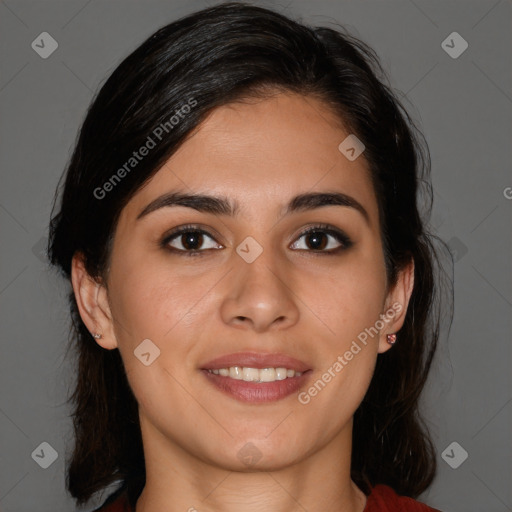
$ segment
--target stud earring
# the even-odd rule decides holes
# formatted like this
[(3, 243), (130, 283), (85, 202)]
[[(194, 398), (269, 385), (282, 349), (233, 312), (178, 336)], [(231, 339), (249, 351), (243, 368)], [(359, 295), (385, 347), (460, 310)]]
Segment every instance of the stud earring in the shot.
[(391, 345), (393, 345), (396, 341), (397, 337), (396, 334), (392, 333), (394, 334), (388, 334), (387, 337), (387, 342)]
[(92, 336), (96, 339), (100, 339), (102, 338), (102, 334), (96, 333), (92, 334)]

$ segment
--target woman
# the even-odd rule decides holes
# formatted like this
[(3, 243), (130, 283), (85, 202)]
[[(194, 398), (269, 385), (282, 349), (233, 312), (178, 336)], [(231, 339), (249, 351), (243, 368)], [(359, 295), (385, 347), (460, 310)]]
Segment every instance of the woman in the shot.
[(96, 96), (85, 119), (65, 177), (61, 202), (51, 221), (49, 256), (73, 285), (70, 300), (78, 362), (77, 384), (73, 395), (76, 444), (68, 465), (67, 487), (80, 505), (114, 482), (120, 485), (99, 511), (331, 510), (335, 511), (434, 510), (414, 500), (431, 485), (435, 472), (435, 451), (418, 411), (418, 400), (425, 383), (438, 340), (439, 315), (435, 269), (436, 254), (418, 210), (419, 185), (428, 181), (429, 161), (407, 113), (383, 81), (385, 77), (374, 51), (342, 30), (307, 27), (272, 11), (247, 4), (228, 3), (192, 14), (157, 31), (119, 65)]

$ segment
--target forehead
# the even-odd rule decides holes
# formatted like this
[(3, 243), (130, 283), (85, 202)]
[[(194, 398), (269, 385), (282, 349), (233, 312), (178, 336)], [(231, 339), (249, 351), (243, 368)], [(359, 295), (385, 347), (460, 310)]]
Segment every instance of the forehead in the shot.
[(192, 133), (179, 149), (142, 189), (133, 197), (128, 206), (136, 216), (146, 204), (160, 194), (177, 189), (193, 193), (216, 194), (232, 198), (249, 214), (251, 206), (270, 209), (280, 207), (292, 197), (300, 193), (330, 190), (337, 190), (354, 197), (365, 206), (371, 219), (377, 215), (376, 201), (364, 153), (352, 162), (337, 148), (350, 134), (344, 127), (340, 119), (323, 103), (317, 99), (290, 93), (281, 93), (267, 98), (252, 98), (216, 108)]

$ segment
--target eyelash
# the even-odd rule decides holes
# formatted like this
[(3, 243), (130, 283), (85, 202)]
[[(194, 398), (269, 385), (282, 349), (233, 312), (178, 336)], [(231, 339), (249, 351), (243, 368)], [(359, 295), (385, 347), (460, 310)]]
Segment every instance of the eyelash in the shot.
[[(195, 225), (185, 225), (171, 231), (161, 242), (161, 247), (174, 253), (177, 253), (186, 257), (200, 257), (205, 256), (207, 251), (216, 249), (188, 250), (177, 249), (169, 246), (169, 243), (183, 234), (190, 233), (197, 233), (205, 235), (215, 240), (211, 234)], [(322, 250), (313, 250), (309, 249), (305, 251), (323, 255), (334, 255), (351, 247), (353, 243), (349, 237), (337, 229), (325, 224), (319, 224), (308, 228), (298, 235), (297, 240), (311, 233), (321, 232), (330, 235), (336, 239), (341, 245), (334, 249), (328, 251)]]

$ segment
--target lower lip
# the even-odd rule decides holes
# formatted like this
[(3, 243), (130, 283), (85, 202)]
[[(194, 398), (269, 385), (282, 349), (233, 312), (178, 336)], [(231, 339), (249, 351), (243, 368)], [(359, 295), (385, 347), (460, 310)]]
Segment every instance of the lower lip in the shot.
[(309, 378), (310, 369), (302, 374), (303, 375), (272, 382), (249, 382), (230, 378), (211, 373), (207, 370), (201, 370), (205, 375), (209, 382), (225, 393), (238, 400), (243, 402), (256, 403), (266, 403), (279, 400), (297, 392), (302, 387)]

